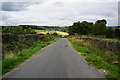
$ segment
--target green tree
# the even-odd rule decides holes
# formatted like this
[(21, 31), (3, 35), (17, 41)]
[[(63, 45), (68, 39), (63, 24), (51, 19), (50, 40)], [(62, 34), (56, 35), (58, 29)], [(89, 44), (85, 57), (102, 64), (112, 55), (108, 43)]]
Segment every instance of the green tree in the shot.
[(94, 34), (97, 35), (104, 35), (106, 30), (106, 26), (105, 22), (101, 21), (100, 23), (99, 20), (95, 23), (94, 30)]
[(114, 31), (114, 35), (116, 38), (120, 38), (120, 28), (118, 26)]
[(79, 35), (88, 35), (92, 34), (97, 35), (104, 35), (105, 34), (107, 21), (105, 19), (101, 20), (96, 21), (96, 23), (94, 24), (91, 22), (84, 21), (82, 22), (78, 21), (78, 22), (73, 23), (73, 25), (69, 27), (68, 31), (70, 35), (78, 34)]
[(79, 26), (80, 28), (80, 22), (79, 21), (74, 23), (73, 24), (73, 25), (69, 27), (68, 32), (71, 36), (72, 35), (75, 33), (79, 33), (80, 31)]
[(74, 33), (72, 26), (69, 26), (68, 31), (69, 34), (71, 35), (75, 34)]
[(36, 33), (35, 30), (28, 27), (26, 29), (24, 26), (24, 28), (20, 26), (5, 26), (2, 31), (4, 32), (2, 33), (6, 33), (19, 34), (35, 34)]
[(100, 20), (97, 20), (96, 23), (98, 23), (105, 22), (103, 23), (107, 24), (107, 21), (104, 19)]
[(106, 31), (106, 37), (111, 38), (113, 38), (114, 32), (113, 28), (111, 27), (109, 27)]

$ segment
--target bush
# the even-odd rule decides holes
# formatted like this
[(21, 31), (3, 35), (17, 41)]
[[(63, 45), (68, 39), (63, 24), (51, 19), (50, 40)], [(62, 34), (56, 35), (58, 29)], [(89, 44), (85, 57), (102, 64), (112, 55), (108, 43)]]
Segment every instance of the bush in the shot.
[(57, 36), (58, 35), (55, 31), (53, 34), (53, 35)]

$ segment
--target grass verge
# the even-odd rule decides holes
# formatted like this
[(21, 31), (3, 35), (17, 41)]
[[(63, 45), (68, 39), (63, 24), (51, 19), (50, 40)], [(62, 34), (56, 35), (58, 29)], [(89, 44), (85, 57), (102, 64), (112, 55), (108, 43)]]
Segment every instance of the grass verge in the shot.
[(54, 39), (56, 40), (53, 40), (49, 42), (50, 41), (44, 42), (43, 42), (35, 46), (30, 47), (29, 49), (25, 49), (19, 52), (20, 53), (16, 55), (12, 58), (10, 58), (2, 60), (2, 75), (6, 73), (7, 72), (8, 72), (13, 69), (18, 65), (23, 62), (31, 56), (42, 48), (50, 44), (51, 44), (57, 40), (59, 39)]
[(118, 61), (118, 55), (115, 54), (115, 53), (108, 51), (103, 51), (99, 49), (99, 46), (93, 42), (89, 41), (85, 41), (77, 39), (74, 37), (69, 37), (68, 39), (71, 43), (72, 45), (75, 49), (76, 50), (79, 52), (81, 52), (81, 55), (85, 57), (85, 59), (88, 63), (88, 65), (96, 66), (97, 69), (102, 70), (103, 70), (104, 74), (107, 79), (118, 80), (120, 80), (120, 75), (119, 77), (120, 73), (120, 69), (117, 64), (113, 63)]

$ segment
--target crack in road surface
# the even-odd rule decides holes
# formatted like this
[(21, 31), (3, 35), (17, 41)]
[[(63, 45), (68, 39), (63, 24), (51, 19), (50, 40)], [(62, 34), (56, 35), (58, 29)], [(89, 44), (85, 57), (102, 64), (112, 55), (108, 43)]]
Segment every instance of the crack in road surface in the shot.
[(32, 56), (30, 60), (26, 62), (24, 62), (26, 63), (14, 71), (11, 72), (4, 77), (5, 78), (104, 78), (104, 75), (102, 74), (97, 70), (93, 67), (90, 66), (85, 63), (83, 58), (78, 52), (73, 49), (69, 41), (65, 38), (62, 38), (52, 44), (46, 47), (37, 53), (36, 55)]

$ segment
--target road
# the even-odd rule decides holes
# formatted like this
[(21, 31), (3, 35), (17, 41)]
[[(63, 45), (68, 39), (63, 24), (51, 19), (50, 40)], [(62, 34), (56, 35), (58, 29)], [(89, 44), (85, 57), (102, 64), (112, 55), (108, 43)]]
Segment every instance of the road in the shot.
[(88, 65), (84, 62), (84, 58), (76, 51), (73, 49), (69, 41), (65, 38), (62, 38), (52, 44), (44, 48), (40, 51), (31, 57), (30, 60), (26, 61), (22, 66), (6, 75), (4, 78), (104, 78), (103, 74), (102, 74), (97, 70), (95, 68)]

